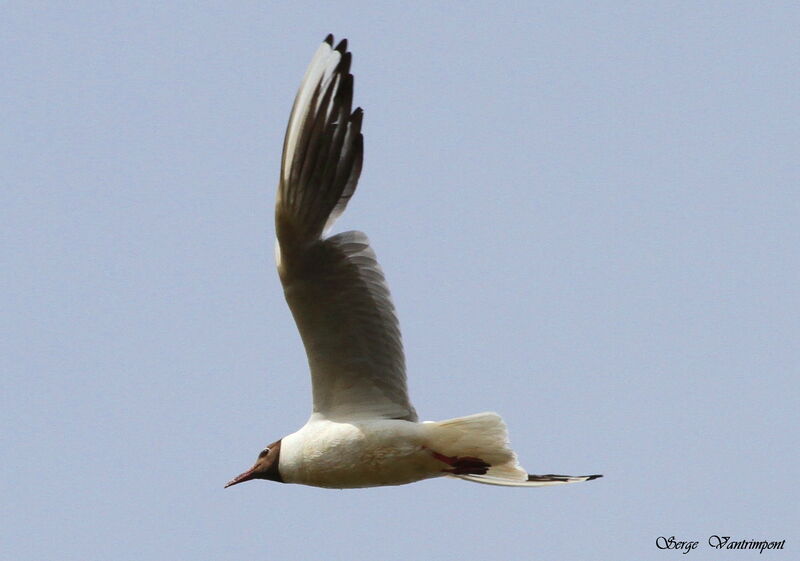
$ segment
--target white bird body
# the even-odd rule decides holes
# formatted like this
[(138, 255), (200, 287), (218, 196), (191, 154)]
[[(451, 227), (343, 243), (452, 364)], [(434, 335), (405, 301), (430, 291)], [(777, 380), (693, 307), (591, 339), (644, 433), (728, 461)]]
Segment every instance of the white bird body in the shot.
[(601, 476), (529, 475), (517, 462), (515, 453), (509, 448), (506, 426), (496, 413), (483, 413), (444, 421), (420, 423), (408, 396), (404, 357), (399, 327), (385, 278), (365, 234), (353, 231), (326, 237), (326, 232), (345, 208), (357, 185), (363, 157), (362, 110), (351, 111), (353, 83), (346, 40), (333, 49), (333, 37), (328, 36), (313, 58), (297, 94), (286, 132), (275, 214), (277, 239), (276, 260), (285, 295), (304, 343), (312, 376), (313, 412), (307, 423), (300, 429), (263, 449), (254, 466), (231, 481), (227, 486), (258, 478), (330, 488), (350, 488), (405, 484), (433, 477), (450, 476), (481, 483), (511, 486), (541, 486), (583, 481)]
[(382, 419), (347, 422), (330, 421), (315, 413), (300, 430), (282, 439), (279, 468), (285, 482), (333, 488), (351, 488), (406, 484), (439, 475), (441, 465), (425, 449), (425, 424), (406, 421)]
[(467, 470), (476, 468), (476, 462), (464, 462), (465, 458), (480, 459), (488, 465), (482, 470), (496, 476), (511, 476), (521, 481), (527, 480), (527, 473), (517, 465), (515, 454), (508, 448), (505, 426), (499, 416), (493, 413), (484, 413), (440, 422), (417, 422), (389, 419), (365, 419), (349, 421), (331, 421), (315, 413), (300, 430), (282, 439), (279, 467), (284, 482), (336, 488), (351, 488), (406, 484), (421, 480), (455, 473), (460, 465)]

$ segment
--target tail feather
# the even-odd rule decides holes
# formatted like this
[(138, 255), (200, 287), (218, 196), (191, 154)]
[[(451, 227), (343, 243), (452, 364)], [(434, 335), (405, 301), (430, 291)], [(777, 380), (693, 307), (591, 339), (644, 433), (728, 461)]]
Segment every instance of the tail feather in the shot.
[(448, 456), (477, 458), (490, 465), (485, 476), (505, 479), (524, 480), (528, 473), (518, 464), (516, 455), (509, 446), (506, 425), (497, 413), (487, 412), (468, 416), (431, 423), (430, 438), (430, 447), (437, 452)]
[(479, 458), (492, 466), (490, 472), (500, 469), (504, 466), (514, 466), (516, 462), (516, 457), (514, 453), (508, 446), (507, 432), (506, 427), (499, 415), (492, 413), (482, 413), (473, 415), (436, 422), (428, 423), (429, 445), (431, 449), (443, 455), (455, 457), (472, 457)]
[(519, 465), (516, 455), (509, 446), (506, 425), (496, 413), (487, 412), (438, 422), (426, 423), (429, 427), (428, 445), (438, 455), (448, 456), (452, 459), (463, 458), (470, 461), (479, 460), (489, 465), (488, 469), (483, 472), (464, 473), (451, 469), (442, 469), (451, 476), (478, 483), (506, 486), (532, 487), (564, 484), (592, 480), (602, 475), (573, 476), (556, 474), (532, 475)]

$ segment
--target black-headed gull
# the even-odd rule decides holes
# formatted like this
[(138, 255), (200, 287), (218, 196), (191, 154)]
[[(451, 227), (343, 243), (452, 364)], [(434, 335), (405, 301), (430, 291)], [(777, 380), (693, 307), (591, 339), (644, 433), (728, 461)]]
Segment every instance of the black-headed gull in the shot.
[(480, 483), (510, 486), (542, 486), (591, 480), (601, 476), (529, 475), (518, 463), (515, 453), (508, 446), (506, 426), (496, 413), (483, 413), (442, 421), (420, 423), (408, 396), (401, 335), (387, 284), (365, 233), (351, 231), (327, 237), (326, 233), (354, 193), (361, 170), (363, 154), (362, 109), (352, 111), (353, 81), (346, 39), (333, 48), (333, 36), (329, 35), (314, 55), (294, 102), (285, 137), (275, 213), (277, 238), (276, 261), (284, 291), (307, 352), (313, 384), (313, 411), (307, 423), (298, 431), (272, 443), (260, 453), (254, 466), (228, 483), (228, 487), (254, 478), (332, 488), (354, 488), (404, 484), (445, 475)]

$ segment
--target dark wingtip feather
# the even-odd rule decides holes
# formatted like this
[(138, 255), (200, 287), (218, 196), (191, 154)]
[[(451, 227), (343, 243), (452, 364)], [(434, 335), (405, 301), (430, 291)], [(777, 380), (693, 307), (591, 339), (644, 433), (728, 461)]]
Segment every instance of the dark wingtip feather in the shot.
[(333, 34), (328, 34), (324, 40), (324, 42), (328, 43), (332, 48), (333, 45), (334, 38)]
[(352, 54), (348, 52), (343, 53), (340, 61), (338, 65), (338, 69), (337, 70), (343, 74), (348, 74), (350, 71), (352, 59)]
[(550, 474), (540, 475), (528, 474), (528, 481), (546, 482), (549, 481), (559, 481), (568, 482), (573, 479), (578, 479), (585, 478), (584, 481), (590, 481), (602, 477), (602, 475), (598, 474), (587, 476), (575, 476), (555, 474)]
[(348, 44), (348, 40), (344, 37), (335, 48), (335, 50), (336, 50), (343, 54), (346, 53)]

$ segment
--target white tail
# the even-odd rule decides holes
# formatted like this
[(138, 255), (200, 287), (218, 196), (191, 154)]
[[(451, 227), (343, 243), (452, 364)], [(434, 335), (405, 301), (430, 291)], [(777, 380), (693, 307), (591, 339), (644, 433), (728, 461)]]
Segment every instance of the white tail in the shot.
[(535, 487), (570, 483), (591, 480), (601, 477), (600, 475), (572, 476), (551, 474), (543, 475), (530, 475), (518, 464), (516, 454), (509, 447), (507, 428), (500, 416), (491, 412), (486, 412), (459, 418), (436, 422), (427, 422), (429, 447), (439, 454), (453, 459), (462, 458), (477, 459), (489, 465), (484, 474), (468, 473), (453, 473), (452, 476), (469, 481), (491, 485)]
[(506, 426), (500, 416), (491, 412), (486, 412), (463, 417), (425, 424), (430, 425), (428, 438), (432, 449), (441, 454), (452, 457), (468, 457), (477, 458), (490, 465), (486, 475), (523, 482), (527, 479), (527, 473), (517, 462), (516, 456), (509, 446)]

